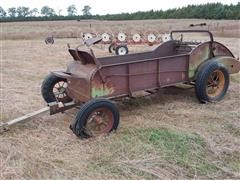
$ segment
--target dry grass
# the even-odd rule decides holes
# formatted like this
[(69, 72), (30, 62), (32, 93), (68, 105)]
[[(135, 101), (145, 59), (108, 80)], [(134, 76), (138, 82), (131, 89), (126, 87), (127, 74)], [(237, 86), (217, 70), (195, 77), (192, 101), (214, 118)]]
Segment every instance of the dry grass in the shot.
[[(219, 103), (202, 105), (197, 102), (193, 89), (185, 89), (173, 87), (160, 90), (157, 94), (132, 100), (126, 100), (118, 102), (121, 113), (121, 122), (118, 132), (109, 136), (86, 140), (79, 140), (68, 127), (77, 110), (70, 110), (68, 114), (58, 114), (53, 116), (45, 115), (32, 119), (32, 121), (17, 125), (8, 132), (0, 136), (0, 179), (80, 179), (139, 179), (194, 179), (203, 179), (210, 178), (223, 179), (240, 178), (240, 156), (239, 152), (240, 146), (239, 134), (240, 128), (240, 93), (240, 74), (232, 76), (229, 90), (224, 100)], [(70, 43), (73, 47), (80, 42), (75, 39), (57, 39), (54, 45), (45, 45), (43, 40), (46, 35), (51, 32), (61, 33), (65, 36), (68, 31), (76, 32), (79, 22), (45, 22), (10, 23), (3, 24), (3, 34), (7, 34), (7, 40), (0, 40), (1, 58), (1, 71), (2, 79), (0, 87), (1, 93), (0, 101), (1, 105), (1, 115), (0, 122), (16, 117), (45, 106), (40, 94), (40, 86), (43, 78), (50, 70), (64, 69), (71, 58), (67, 53), (66, 43)], [(80, 22), (82, 26), (90, 24), (102, 30), (112, 27), (115, 31), (128, 29), (132, 31), (140, 30), (145, 31), (150, 26), (161, 29), (173, 27), (183, 28), (188, 24), (202, 22), (201, 20), (160, 20), (158, 24), (154, 21), (116, 22)], [(220, 24), (230, 30), (222, 35), (220, 30), (215, 32), (219, 41), (225, 44), (233, 51), (235, 55), (239, 57), (239, 33), (227, 38), (229, 32), (239, 32), (239, 29), (230, 29), (228, 24), (236, 24), (236, 21), (208, 21), (214, 24)], [(138, 46), (129, 48), (132, 53), (153, 48), (149, 47)], [(101, 56), (106, 55), (107, 49), (102, 50), (96, 49), (97, 55)]]
[(164, 33), (168, 32), (172, 30), (183, 29), (189, 28), (189, 24), (207, 23), (207, 26), (203, 27), (193, 27), (196, 29), (207, 29), (212, 31), (216, 36), (225, 37), (240, 37), (239, 30), (239, 21), (235, 20), (228, 20), (224, 21), (218, 20), (205, 20), (191, 19), (187, 20), (169, 19), (167, 20), (152, 20), (130, 21), (90, 21), (84, 20), (79, 22), (77, 21), (62, 21), (29, 22), (3, 23), (1, 23), (3, 30), (0, 34), (0, 39), (21, 40), (45, 38), (45, 37), (53, 35), (54, 37), (63, 38), (67, 38), (80, 37), (82, 32), (90, 32), (97, 33), (110, 32), (117, 33), (120, 31), (130, 33), (137, 33), (135, 32), (146, 34), (154, 32), (159, 33)]

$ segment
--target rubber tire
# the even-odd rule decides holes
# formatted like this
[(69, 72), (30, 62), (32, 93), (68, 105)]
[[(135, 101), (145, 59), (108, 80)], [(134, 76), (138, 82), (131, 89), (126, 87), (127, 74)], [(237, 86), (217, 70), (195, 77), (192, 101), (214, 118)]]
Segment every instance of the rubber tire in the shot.
[(92, 99), (84, 104), (78, 112), (74, 121), (70, 126), (70, 128), (77, 137), (84, 138), (88, 138), (92, 136), (90, 136), (84, 132), (84, 128), (87, 122), (87, 120), (90, 114), (96, 109), (101, 107), (105, 107), (109, 109), (113, 114), (114, 121), (111, 129), (109, 132), (116, 130), (119, 124), (119, 118), (120, 120), (119, 111), (117, 107), (112, 101), (105, 99)]
[(128, 54), (129, 51), (127, 46), (125, 45), (118, 45), (115, 50), (115, 54), (118, 55), (119, 55), (119, 49), (121, 48), (125, 48), (126, 52), (125, 56), (127, 54)]
[(114, 50), (115, 52), (115, 48), (113, 44), (110, 44), (108, 48), (109, 53), (113, 53)]
[[(44, 100), (48, 103), (54, 102), (56, 101), (56, 97), (55, 97), (53, 92), (53, 88), (55, 85), (56, 84), (61, 81), (67, 82), (67, 80), (63, 78), (58, 77), (51, 73), (50, 74), (46, 76), (42, 84), (41, 89), (41, 93)], [(67, 96), (63, 102), (64, 103), (66, 103), (72, 101), (72, 99), (71, 98)]]
[[(223, 99), (228, 89), (229, 85), (229, 73), (227, 69), (223, 66), (218, 63), (219, 62), (214, 61), (213, 62), (209, 62), (205, 64), (197, 74), (195, 86), (195, 89), (196, 95), (198, 99), (201, 103), (212, 102), (214, 102), (219, 101)], [(206, 90), (207, 82), (209, 75), (215, 71), (216, 70), (221, 70), (224, 75), (225, 81), (224, 88), (220, 95), (217, 96), (213, 98), (208, 96)]]

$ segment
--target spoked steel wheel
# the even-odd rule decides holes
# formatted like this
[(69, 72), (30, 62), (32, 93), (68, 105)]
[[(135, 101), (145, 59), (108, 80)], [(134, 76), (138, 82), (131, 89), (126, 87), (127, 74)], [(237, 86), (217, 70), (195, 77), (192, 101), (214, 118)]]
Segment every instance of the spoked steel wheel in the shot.
[(43, 97), (46, 102), (48, 103), (52, 102), (57, 101), (65, 103), (72, 101), (72, 99), (68, 96), (66, 91), (67, 85), (67, 80), (63, 78), (58, 77), (51, 73), (45, 78), (42, 84), (41, 91)]
[(67, 86), (67, 82), (65, 81), (60, 81), (58, 82), (54, 85), (53, 90), (54, 95), (57, 100), (62, 102), (66, 100), (67, 97), (68, 99), (66, 91)]
[(135, 43), (137, 43), (141, 41), (141, 35), (136, 33), (137, 34), (134, 34), (132, 38)]
[(224, 89), (225, 82), (225, 78), (223, 72), (219, 70), (215, 70), (209, 77), (207, 82), (207, 86), (206, 91), (207, 91), (207, 95), (212, 98), (219, 96)]
[(75, 120), (70, 126), (71, 130), (73, 131), (76, 136), (84, 138), (94, 137), (98, 136), (102, 134), (105, 134), (117, 129), (119, 122), (119, 113), (118, 109), (114, 103), (109, 100), (105, 99), (92, 99), (84, 104), (79, 111), (76, 116)]
[(96, 136), (101, 134), (108, 133), (111, 129), (113, 125), (114, 121), (113, 116), (113, 114), (109, 109), (105, 108), (97, 108), (96, 110), (91, 113), (87, 121), (85, 131), (91, 136)]

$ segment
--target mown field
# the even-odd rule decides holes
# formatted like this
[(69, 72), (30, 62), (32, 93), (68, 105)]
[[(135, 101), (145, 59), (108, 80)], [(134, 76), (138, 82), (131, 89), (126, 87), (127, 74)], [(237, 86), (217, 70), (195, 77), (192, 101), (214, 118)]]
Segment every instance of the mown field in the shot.
[[(14, 126), (10, 131), (0, 135), (0, 179), (177, 179), (240, 179), (240, 78), (240, 74), (232, 75), (228, 93), (224, 100), (218, 103), (201, 104), (197, 101), (193, 87), (187, 89), (176, 87), (164, 88), (154, 95), (132, 99), (127, 99), (117, 102), (121, 115), (120, 125), (118, 131), (109, 135), (85, 140), (78, 139), (69, 128), (69, 124), (73, 120), (77, 110), (73, 109), (64, 114), (59, 114), (52, 116), (45, 114), (34, 118), (28, 122)], [(65, 69), (71, 58), (67, 51), (67, 42), (73, 47), (80, 43), (80, 36), (82, 32), (139, 32), (147, 33), (152, 31), (162, 33), (175, 29), (186, 29), (191, 24), (206, 22), (209, 26), (201, 28), (212, 30), (216, 39), (227, 46), (236, 56), (240, 56), (240, 25), (238, 21), (176, 20), (150, 20), (146, 21), (77, 21), (1, 23), (0, 41), (1, 73), (0, 95), (1, 113), (0, 122), (4, 122), (46, 106), (41, 96), (40, 89), (43, 78), (52, 70), (58, 70)], [(143, 51), (152, 49), (152, 47), (142, 45), (140, 46), (129, 46), (130, 53)], [(107, 47), (93, 48), (98, 56), (109, 55)], [(54, 45), (46, 45), (44, 42), (45, 36), (56, 36)]]

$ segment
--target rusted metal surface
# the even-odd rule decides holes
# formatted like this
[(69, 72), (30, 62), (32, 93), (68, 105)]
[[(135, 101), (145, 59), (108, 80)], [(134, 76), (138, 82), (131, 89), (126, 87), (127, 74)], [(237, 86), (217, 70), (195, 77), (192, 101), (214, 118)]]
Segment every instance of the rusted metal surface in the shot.
[(213, 50), (214, 56), (225, 56), (234, 57), (234, 56), (230, 50), (225, 46), (222, 44), (218, 42), (213, 42)]
[(114, 123), (113, 115), (111, 111), (109, 109), (105, 108), (98, 108), (90, 114), (87, 120), (85, 131), (89, 136), (93, 137), (104, 133), (108, 133), (111, 130)]
[(64, 78), (66, 78), (68, 83), (67, 92), (68, 96), (72, 98), (73, 100), (78, 101), (84, 102), (90, 99), (91, 97), (91, 88), (90, 83), (93, 73), (94, 75), (96, 71), (97, 73), (97, 66), (91, 61), (88, 62), (91, 64), (87, 64), (83, 65), (81, 61), (74, 61), (69, 64), (69, 65), (66, 72), (61, 72), (57, 71), (53, 72), (56, 76)]
[[(128, 61), (129, 54), (126, 58), (122, 63), (110, 64), (103, 66), (101, 70), (106, 78), (108, 83), (105, 88), (110, 94), (114, 96), (122, 94), (131, 94), (134, 92), (147, 89), (159, 88), (159, 87), (171, 84), (188, 81), (187, 73), (188, 63), (188, 55), (182, 55), (166, 57), (159, 57), (148, 59), (141, 59), (141, 58), (134, 60), (130, 58), (133, 61)], [(93, 83), (91, 87), (99, 86), (99, 83)], [(96, 74), (93, 82), (98, 82)]]
[(89, 47), (90, 46), (98, 43), (103, 39), (100, 37), (93, 37), (95, 38), (91, 38), (84, 41), (84, 44)]
[[(185, 49), (180, 50), (180, 52), (187, 53), (189, 53), (189, 70), (188, 75), (190, 80), (194, 80), (199, 65), (206, 61), (215, 57), (227, 56), (228, 57), (234, 57), (230, 50), (219, 42), (215, 42), (212, 33), (208, 31), (202, 30), (181, 30), (179, 31), (172, 31), (170, 35), (173, 39), (173, 34), (176, 33), (203, 33), (208, 34), (209, 37), (209, 41), (202, 43), (198, 44), (194, 44), (197, 45), (194, 47), (191, 45), (195, 45), (189, 42), (180, 42), (180, 46), (181, 48), (183, 44), (185, 45)], [(231, 65), (234, 64), (234, 69), (238, 69), (237, 63), (231, 63)], [(227, 60), (228, 63), (223, 63), (226, 64), (232, 62)]]
[(188, 75), (190, 79), (194, 78), (196, 73), (197, 69), (201, 63), (211, 58), (212, 56), (210, 52), (210, 43), (208, 42), (206, 42), (201, 44), (190, 53), (189, 62), (189, 71)]
[[(173, 31), (171, 34), (171, 38), (174, 33), (208, 33), (210, 40), (204, 43), (194, 42), (184, 42), (182, 40), (171, 40), (161, 44), (154, 51), (119, 56), (96, 58), (91, 49), (88, 51), (84, 51), (77, 49), (69, 49), (70, 54), (72, 55), (74, 60), (68, 67), (66, 72), (54, 72), (57, 76), (66, 78), (68, 83), (67, 90), (68, 95), (76, 102), (85, 102), (93, 98), (102, 97), (111, 98), (127, 96), (131, 96), (134, 92), (159, 88), (176, 84), (177, 83), (184, 83), (193, 81), (199, 67), (204, 62), (210, 60), (215, 60), (228, 68), (230, 73), (234, 73), (239, 72), (240, 68), (239, 62), (235, 59), (230, 51), (223, 45), (217, 42), (214, 42), (212, 34), (207, 31), (201, 31), (194, 30), (190, 31)], [(89, 45), (98, 42), (100, 39), (89, 39)]]
[(223, 66), (227, 68), (230, 75), (231, 74), (238, 73), (240, 70), (240, 61), (235, 59), (235, 58), (227, 56), (217, 56), (209, 60), (214, 61), (216, 61), (222, 65)]
[(78, 104), (73, 101), (68, 103), (63, 104), (62, 102), (55, 102), (57, 101), (53, 102), (48, 104), (50, 111), (50, 115), (57, 114), (55, 113), (63, 112), (74, 107), (78, 105)]

